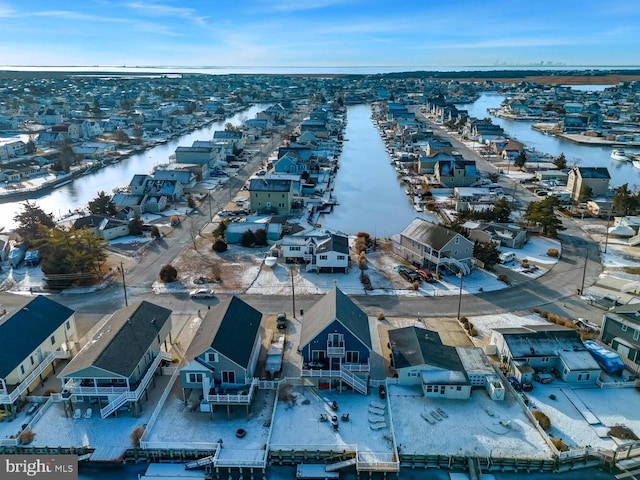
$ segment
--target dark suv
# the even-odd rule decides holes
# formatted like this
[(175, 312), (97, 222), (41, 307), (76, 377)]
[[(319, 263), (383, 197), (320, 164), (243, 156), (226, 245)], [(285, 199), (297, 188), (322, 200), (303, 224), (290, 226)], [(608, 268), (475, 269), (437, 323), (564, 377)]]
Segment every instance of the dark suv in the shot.
[(403, 269), (399, 271), (399, 274), (405, 279), (410, 282), (420, 281), (420, 276), (416, 273), (413, 271), (407, 269)]
[(287, 322), (286, 313), (279, 313), (277, 316), (276, 323), (277, 329), (283, 329), (287, 328)]

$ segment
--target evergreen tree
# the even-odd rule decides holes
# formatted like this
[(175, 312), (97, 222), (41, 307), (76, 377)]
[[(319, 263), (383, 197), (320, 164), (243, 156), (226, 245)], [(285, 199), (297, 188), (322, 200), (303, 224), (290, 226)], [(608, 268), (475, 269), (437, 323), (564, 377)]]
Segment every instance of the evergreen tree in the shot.
[(562, 170), (566, 168), (567, 168), (567, 161), (565, 156), (562, 152), (558, 157), (554, 158), (553, 162), (557, 167), (558, 169)]
[(500, 262), (499, 252), (497, 244), (494, 242), (475, 242), (473, 250), (473, 257), (480, 261), (484, 263), (485, 267), (490, 267)]
[(143, 233), (143, 222), (139, 215), (137, 214), (129, 221), (128, 226), (130, 235), (142, 235)]
[(527, 160), (527, 156), (523, 149), (515, 159), (514, 162), (514, 167), (519, 168), (523, 168), (525, 165)]
[(558, 232), (567, 229), (562, 225), (562, 221), (556, 216), (555, 209), (559, 204), (559, 200), (554, 196), (550, 196), (541, 201), (532, 202), (527, 206), (524, 215), (525, 220), (531, 223), (537, 224), (541, 226), (543, 235), (555, 238)]
[(504, 223), (509, 223), (512, 210), (512, 208), (510, 203), (504, 196), (494, 203), (492, 215), (495, 222)]
[(39, 207), (35, 204), (27, 201), (22, 205), (23, 211), (12, 218), (18, 226), (15, 230), (25, 242), (29, 246), (44, 234), (39, 227), (53, 228), (56, 226), (52, 214), (46, 213)]
[(99, 215), (103, 215), (114, 216), (117, 212), (115, 205), (112, 200), (112, 197), (105, 192), (101, 190), (96, 197), (88, 202), (88, 209), (90, 213)]

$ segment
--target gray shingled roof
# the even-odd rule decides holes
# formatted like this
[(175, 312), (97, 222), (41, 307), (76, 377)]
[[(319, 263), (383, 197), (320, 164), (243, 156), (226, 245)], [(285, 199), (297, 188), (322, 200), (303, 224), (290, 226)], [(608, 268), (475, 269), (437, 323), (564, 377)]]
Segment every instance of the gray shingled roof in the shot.
[(249, 191), (283, 192), (289, 192), (291, 189), (291, 185), (292, 181), (287, 179), (277, 179), (259, 178), (255, 178), (250, 181)]
[(611, 178), (608, 169), (605, 167), (576, 167), (580, 174), (581, 178), (596, 178), (609, 179)]
[(204, 318), (186, 354), (186, 358), (190, 360), (201, 354), (211, 347), (240, 366), (245, 368), (248, 366), (256, 336), (259, 332), (263, 314), (235, 295), (230, 298), (226, 299), (210, 310)]
[(38, 295), (17, 311), (7, 317), (0, 325), (0, 374), (0, 378), (4, 378), (21, 363), (58, 328), (74, 314), (73, 310), (46, 297)]
[(400, 233), (404, 236), (423, 244), (428, 245), (437, 250), (439, 250), (445, 246), (451, 239), (455, 237), (456, 232), (454, 231), (419, 218), (416, 218)]
[(464, 368), (455, 347), (443, 345), (437, 332), (413, 326), (390, 330), (389, 336), (395, 369), (416, 366), (427, 365), (453, 371), (462, 371)]
[(334, 251), (340, 253), (347, 255), (349, 254), (348, 236), (332, 234), (327, 240), (321, 241), (316, 249), (317, 254)]
[(305, 312), (300, 337), (300, 348), (302, 348), (311, 341), (323, 330), (335, 320), (339, 321), (343, 325), (370, 349), (372, 348), (368, 317), (355, 303), (336, 287), (328, 293), (307, 311)]
[(143, 356), (149, 347), (153, 343), (161, 329), (170, 318), (172, 311), (163, 307), (146, 301), (142, 301), (119, 310), (114, 313), (100, 330), (93, 336), (91, 341), (74, 357), (59, 375), (59, 377), (70, 376), (74, 373), (87, 367), (92, 366), (126, 377), (130, 377)]

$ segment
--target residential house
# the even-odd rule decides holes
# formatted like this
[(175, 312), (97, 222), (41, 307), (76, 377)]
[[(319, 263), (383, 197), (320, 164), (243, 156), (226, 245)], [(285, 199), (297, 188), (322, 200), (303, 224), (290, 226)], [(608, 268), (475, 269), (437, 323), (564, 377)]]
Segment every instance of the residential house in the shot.
[(490, 339), (491, 350), (495, 350), (498, 359), (511, 375), (515, 376), (521, 383), (531, 383), (537, 374), (544, 373), (551, 373), (568, 383), (583, 385), (591, 385), (596, 383), (600, 376), (601, 371), (600, 367), (581, 341), (579, 331), (559, 325), (545, 324), (543, 325), (527, 325), (520, 327), (499, 328), (493, 330)]
[(129, 235), (129, 229), (128, 222), (114, 218), (102, 215), (92, 214), (76, 219), (73, 224), (73, 229), (87, 228), (93, 232), (96, 235), (108, 241), (121, 237)]
[(215, 131), (213, 136), (213, 140), (218, 143), (222, 143), (226, 145), (228, 151), (231, 152), (234, 150), (240, 150), (244, 149), (247, 142), (247, 135), (245, 132), (228, 130), (222, 131)]
[(300, 344), (298, 349), (302, 356), (303, 367), (301, 376), (316, 378), (319, 384), (329, 384), (335, 379), (340, 385), (346, 384), (356, 391), (366, 395), (368, 391), (368, 378), (372, 345), (368, 316), (336, 286), (305, 313), (300, 334)]
[(185, 404), (200, 405), (201, 410), (210, 411), (216, 405), (246, 405), (248, 409), (258, 384), (255, 380), (257, 363), (260, 352), (262, 331), (261, 329), (262, 313), (234, 295), (224, 300), (212, 309), (208, 311), (185, 355), (190, 362), (180, 369), (180, 381)]
[(567, 181), (567, 188), (573, 201), (580, 201), (581, 190), (585, 187), (591, 188), (591, 197), (602, 196), (607, 194), (611, 177), (606, 167), (577, 167), (570, 169)]
[(440, 184), (446, 187), (469, 186), (479, 180), (479, 175), (476, 168), (476, 164), (474, 160), (453, 159), (455, 160), (445, 160), (436, 162), (434, 168), (434, 177)]
[(165, 353), (171, 340), (171, 310), (146, 301), (141, 301), (114, 312), (76, 356), (69, 363), (57, 377), (61, 379), (64, 397), (76, 402), (85, 401), (95, 402), (99, 405), (102, 418), (106, 418), (128, 403), (135, 416), (140, 413), (140, 399), (154, 380), (155, 375), (162, 361), (171, 361), (171, 356)]
[(413, 326), (396, 329), (388, 331), (391, 351), (391, 363), (396, 373), (399, 385), (419, 385), (425, 397), (464, 399), (469, 398), (471, 391), (471, 383), (465, 371), (457, 351), (455, 347), (444, 345), (437, 332)]
[(251, 178), (249, 187), (250, 209), (259, 213), (266, 213), (289, 214), (292, 207), (294, 193), (293, 190), (293, 181), (285, 179)]
[(26, 144), (22, 140), (13, 138), (3, 139), (0, 138), (0, 160), (6, 160), (14, 158), (23, 155), (25, 151)]
[(433, 269), (437, 272), (440, 268), (444, 268), (467, 275), (471, 272), (472, 265), (473, 243), (462, 235), (454, 231), (420, 218), (416, 218), (398, 235), (392, 236), (392, 251), (401, 257), (415, 264), (428, 269)]
[(55, 373), (56, 364), (60, 359), (69, 359), (78, 339), (75, 321), (75, 311), (44, 296), (40, 295), (28, 300), (20, 309), (8, 312), (0, 325), (0, 386), (0, 408), (14, 418), (17, 412), (16, 407), (19, 400), (31, 393), (32, 389), (43, 382), (49, 374)]
[(480, 224), (471, 222), (467, 222), (462, 226), (468, 230), (468, 236), (469, 240), (483, 242), (493, 242), (500, 246), (511, 248), (519, 249), (524, 247), (528, 240), (527, 231), (519, 226), (514, 224), (504, 224), (494, 223)]
[(522, 143), (509, 139), (499, 153), (502, 158), (510, 163), (514, 162), (517, 157), (524, 151), (524, 146)]
[(320, 273), (327, 272), (333, 273), (337, 272), (348, 273), (350, 259), (348, 237), (342, 234), (323, 232), (313, 232), (315, 233), (292, 235), (283, 237), (279, 245), (285, 263), (305, 263), (306, 272), (314, 270)]
[(616, 351), (627, 364), (631, 363), (639, 366), (634, 370), (640, 373), (640, 304), (634, 303), (630, 303), (625, 305), (617, 306), (606, 312), (603, 316), (600, 337), (601, 341)]

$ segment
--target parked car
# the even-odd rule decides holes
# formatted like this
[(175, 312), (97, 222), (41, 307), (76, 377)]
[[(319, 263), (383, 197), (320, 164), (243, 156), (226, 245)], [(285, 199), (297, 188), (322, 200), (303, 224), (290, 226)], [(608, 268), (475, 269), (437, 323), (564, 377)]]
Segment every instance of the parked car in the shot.
[(202, 289), (197, 289), (190, 292), (189, 294), (190, 298), (198, 299), (207, 298), (214, 298), (215, 296), (213, 290), (204, 288), (200, 288)]
[(277, 329), (283, 329), (287, 328), (287, 325), (288, 321), (286, 315), (286, 313), (278, 313), (277, 316), (276, 323)]
[(416, 281), (418, 281), (419, 282), (421, 278), (418, 274), (411, 270), (407, 269), (403, 269), (399, 271), (399, 273), (403, 278), (412, 283)]

